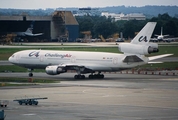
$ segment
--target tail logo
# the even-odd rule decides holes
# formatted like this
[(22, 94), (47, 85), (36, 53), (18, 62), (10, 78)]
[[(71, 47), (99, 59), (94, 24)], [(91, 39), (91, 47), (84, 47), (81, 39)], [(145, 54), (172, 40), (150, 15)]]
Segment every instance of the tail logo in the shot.
[(143, 36), (145, 37), (141, 36), (138, 40), (139, 42), (143, 42), (141, 41), (147, 42), (148, 40), (147, 41), (147, 36)]
[(38, 57), (39, 55), (39, 51), (34, 51), (30, 53), (29, 56), (30, 57), (34, 56)]

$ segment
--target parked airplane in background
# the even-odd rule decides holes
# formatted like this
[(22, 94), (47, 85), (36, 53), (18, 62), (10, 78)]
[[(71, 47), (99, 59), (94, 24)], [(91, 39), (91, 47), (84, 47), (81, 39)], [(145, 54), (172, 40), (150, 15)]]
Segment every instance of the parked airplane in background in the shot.
[(42, 33), (33, 34), (33, 23), (35, 22), (32, 22), (29, 28), (26, 28), (28, 29), (24, 32), (16, 32), (14, 33), (18, 35), (16, 36), (39, 36), (44, 34)]
[(154, 42), (171, 42), (175, 40), (176, 39), (178, 38), (168, 38), (169, 35), (163, 35), (163, 27), (161, 27), (161, 34), (159, 35), (154, 35), (158, 38), (151, 38), (151, 41)]
[[(129, 69), (138, 66), (146, 64), (150, 61), (156, 59), (172, 55), (173, 54), (168, 54), (155, 56), (151, 57), (146, 57), (145, 55), (153, 53), (158, 52), (158, 45), (155, 43), (149, 43), (151, 36), (156, 25), (156, 23), (154, 22), (150, 22), (145, 25), (145, 26), (130, 43), (120, 43), (118, 47), (120, 51), (124, 53), (124, 54), (111, 53), (99, 52), (89, 52), (69, 51), (65, 51), (43, 50), (27, 50), (21, 51), (14, 53), (10, 58), (9, 56), (9, 61), (14, 64), (17, 65), (31, 69), (31, 70), (36, 69), (45, 69), (47, 74), (52, 75), (56, 75), (67, 72), (69, 70), (76, 70), (77, 74), (73, 77), (76, 79), (84, 79), (85, 77), (86, 76), (82, 74), (91, 73), (88, 78), (100, 78), (100, 79), (104, 78), (104, 75), (100, 73), (102, 72), (106, 72), (119, 71)], [(31, 73), (30, 71), (29, 76), (33, 76), (32, 71)], [(97, 71), (97, 74), (93, 74), (96, 73)]]
[(170, 36), (168, 35), (163, 35), (163, 27), (161, 27), (161, 35), (154, 35), (158, 37), (156, 38), (160, 41), (163, 41), (164, 38)]

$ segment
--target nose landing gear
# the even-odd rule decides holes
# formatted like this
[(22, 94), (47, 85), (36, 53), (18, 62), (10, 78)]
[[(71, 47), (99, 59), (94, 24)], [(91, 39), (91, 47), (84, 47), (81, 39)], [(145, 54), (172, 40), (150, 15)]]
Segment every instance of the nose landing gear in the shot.
[(33, 77), (33, 72), (32, 74), (33, 69), (28, 69), (29, 73), (29, 77)]
[(29, 77), (33, 77), (33, 73), (30, 72), (29, 75)]

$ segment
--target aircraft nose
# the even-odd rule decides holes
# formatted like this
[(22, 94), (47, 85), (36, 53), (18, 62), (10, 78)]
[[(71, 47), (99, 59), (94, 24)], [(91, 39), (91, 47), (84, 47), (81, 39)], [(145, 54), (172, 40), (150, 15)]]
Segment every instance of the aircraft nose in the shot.
[(12, 62), (12, 58), (11, 55), (8, 59), (9, 62)]
[(9, 62), (14, 63), (14, 56), (13, 55), (9, 57), (8, 60)]

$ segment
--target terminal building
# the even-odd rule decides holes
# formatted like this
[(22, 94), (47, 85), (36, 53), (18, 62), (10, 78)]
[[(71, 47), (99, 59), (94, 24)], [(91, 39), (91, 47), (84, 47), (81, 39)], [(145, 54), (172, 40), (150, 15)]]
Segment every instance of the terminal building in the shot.
[(124, 14), (123, 13), (119, 14), (106, 12), (102, 12), (101, 15), (102, 16), (106, 16), (106, 18), (110, 17), (114, 19), (115, 21), (122, 20), (128, 20), (126, 21), (133, 20), (146, 20), (146, 16), (142, 14), (138, 13)]
[(26, 36), (25, 40), (26, 39), (28, 39), (29, 42), (37, 42), (44, 41), (48, 42), (59, 41), (64, 41), (73, 42), (78, 38), (79, 30), (79, 25), (77, 21), (71, 12), (72, 11), (55, 11), (52, 15), (48, 16), (29, 16), (28, 14), (22, 13), (21, 15), (15, 16), (0, 16), (0, 36), (17, 32), (25, 32), (32, 22), (34, 22), (33, 29), (33, 33), (44, 33), (43, 35), (39, 36), (32, 37)]

